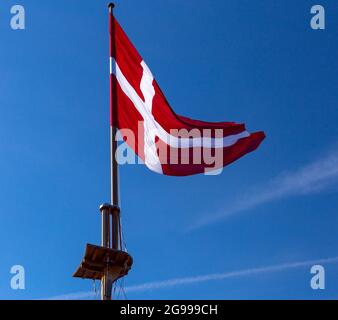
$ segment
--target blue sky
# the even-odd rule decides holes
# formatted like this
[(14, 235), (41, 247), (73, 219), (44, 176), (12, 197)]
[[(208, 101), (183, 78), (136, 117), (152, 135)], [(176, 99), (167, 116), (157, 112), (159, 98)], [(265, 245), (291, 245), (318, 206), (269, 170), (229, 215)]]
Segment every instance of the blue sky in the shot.
[[(264, 130), (268, 137), (258, 150), (225, 169), (221, 176), (174, 178), (156, 175), (141, 165), (120, 167), (123, 223), (128, 249), (134, 258), (134, 267), (125, 282), (129, 299), (286, 299), (338, 299), (338, 213), (338, 154), (337, 97), (338, 8), (333, 0), (319, 2), (326, 8), (326, 30), (314, 31), (310, 27), (312, 1), (188, 0), (139, 1), (117, 1), (116, 16), (144, 58), (177, 113), (203, 120), (245, 122), (250, 131)], [(0, 91), (0, 210), (1, 218), (0, 299), (37, 299), (82, 293), (83, 297), (91, 299), (93, 283), (71, 278), (82, 257), (86, 243), (100, 244), (100, 226), (99, 204), (109, 201), (109, 92), (107, 1), (65, 0), (56, 1), (2, 0), (0, 7), (0, 68), (1, 72)], [(310, 266), (318, 261), (326, 267), (326, 291), (313, 291), (310, 286)], [(9, 26), (11, 6), (18, 3), (26, 8), (26, 31), (12, 31)], [(10, 287), (10, 267), (19, 264), (26, 269), (26, 291), (13, 291)]]

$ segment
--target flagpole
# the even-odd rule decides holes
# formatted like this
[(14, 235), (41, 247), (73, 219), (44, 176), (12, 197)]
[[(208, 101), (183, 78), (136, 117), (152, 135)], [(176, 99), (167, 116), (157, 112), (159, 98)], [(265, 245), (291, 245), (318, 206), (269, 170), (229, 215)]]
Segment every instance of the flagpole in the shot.
[[(116, 135), (117, 131), (116, 121), (117, 117), (117, 106), (116, 85), (116, 81), (113, 74), (113, 59), (115, 56), (115, 34), (113, 18), (113, 10), (115, 6), (113, 3), (109, 3), (108, 7), (109, 11), (109, 23), (110, 45), (110, 164), (111, 186), (111, 206), (101, 206), (102, 218), (102, 246), (107, 247), (115, 250), (119, 250), (119, 239), (118, 235), (120, 231), (118, 226), (120, 226), (119, 192), (118, 188), (119, 184), (118, 169), (118, 164), (115, 156), (117, 147)], [(112, 293), (113, 281), (109, 274), (109, 267), (107, 267), (101, 280), (101, 300), (112, 300)]]
[(124, 251), (120, 219), (119, 194), (118, 164), (115, 156), (117, 148), (116, 134), (117, 130), (117, 80), (115, 76), (115, 62), (116, 57), (115, 38), (115, 23), (113, 14), (114, 4), (110, 3), (108, 7), (109, 11), (110, 54), (110, 151), (111, 195), (111, 203), (101, 205), (100, 209), (102, 221), (102, 233), (101, 246), (87, 244), (85, 254), (80, 265), (73, 276), (77, 278), (96, 280), (101, 280), (101, 300), (112, 300), (112, 292), (114, 283), (118, 280), (126, 276), (131, 269), (133, 263), (133, 259), (128, 253)]
[(117, 143), (116, 138), (117, 128), (116, 124), (117, 114), (117, 106), (116, 85), (116, 81), (112, 72), (112, 68), (114, 68), (112, 61), (115, 56), (115, 33), (113, 21), (113, 10), (115, 6), (113, 3), (110, 3), (108, 7), (109, 8), (110, 32), (110, 62), (111, 66), (110, 83), (110, 147), (111, 169), (111, 204), (114, 206), (119, 206), (119, 193), (118, 186), (119, 182), (118, 171), (118, 164), (115, 156), (117, 148)]

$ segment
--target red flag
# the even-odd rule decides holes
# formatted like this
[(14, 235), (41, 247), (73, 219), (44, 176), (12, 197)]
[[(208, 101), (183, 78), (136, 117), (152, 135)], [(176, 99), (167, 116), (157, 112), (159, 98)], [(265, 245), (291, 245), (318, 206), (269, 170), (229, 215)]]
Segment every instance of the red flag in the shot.
[(111, 125), (117, 127), (126, 142), (144, 162), (148, 168), (157, 173), (174, 176), (184, 176), (202, 173), (222, 168), (256, 149), (265, 138), (264, 131), (251, 134), (246, 131), (245, 125), (231, 122), (212, 123), (194, 120), (178, 115), (173, 111), (148, 67), (115, 18), (111, 15), (110, 23), (111, 41), (111, 56), (110, 60), (111, 82)]

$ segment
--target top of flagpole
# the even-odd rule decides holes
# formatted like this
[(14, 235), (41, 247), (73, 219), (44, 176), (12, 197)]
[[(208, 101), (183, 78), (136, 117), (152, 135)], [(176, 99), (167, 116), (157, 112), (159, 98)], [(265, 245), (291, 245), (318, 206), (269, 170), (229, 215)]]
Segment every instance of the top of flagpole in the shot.
[(115, 9), (115, 4), (113, 3), (109, 3), (108, 7), (109, 9), (109, 11), (112, 15), (113, 12), (114, 7)]

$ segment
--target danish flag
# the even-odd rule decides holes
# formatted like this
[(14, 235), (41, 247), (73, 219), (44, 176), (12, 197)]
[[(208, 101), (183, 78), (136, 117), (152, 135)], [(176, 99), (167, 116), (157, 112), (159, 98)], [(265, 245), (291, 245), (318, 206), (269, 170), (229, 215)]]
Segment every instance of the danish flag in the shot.
[[(140, 157), (148, 168), (157, 173), (173, 176), (186, 176), (218, 170), (256, 149), (265, 138), (264, 132), (249, 133), (245, 130), (245, 125), (232, 122), (224, 122), (214, 123), (194, 120), (178, 115), (173, 111), (150, 70), (117, 21), (111, 13), (110, 18), (110, 63), (111, 85), (111, 126), (117, 128), (130, 148)], [(128, 133), (132, 133), (134, 138), (130, 138)]]

